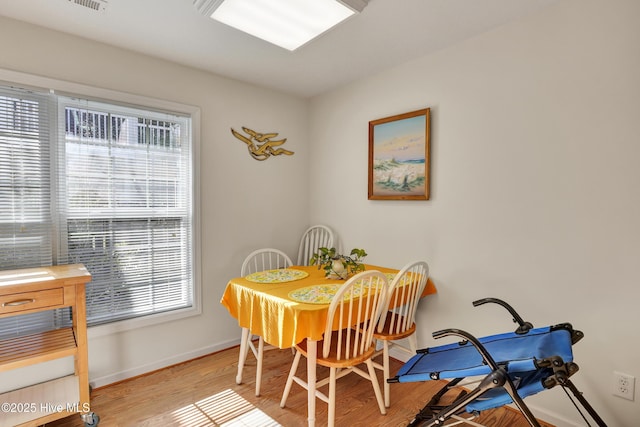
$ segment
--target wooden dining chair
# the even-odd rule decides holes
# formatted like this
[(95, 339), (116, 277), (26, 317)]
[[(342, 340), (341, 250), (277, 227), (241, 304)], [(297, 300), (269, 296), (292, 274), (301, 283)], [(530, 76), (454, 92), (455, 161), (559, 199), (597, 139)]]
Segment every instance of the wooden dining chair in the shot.
[[(264, 248), (253, 251), (246, 257), (241, 267), (241, 278), (256, 272), (290, 267), (293, 264), (290, 258), (283, 252), (277, 249), (271, 248)], [(260, 335), (258, 338), (258, 347), (253, 343), (254, 338), (249, 328), (242, 328), (241, 339), (241, 353), (244, 348), (244, 354), (239, 358), (238, 371), (236, 381), (237, 385), (242, 383), (242, 373), (249, 350), (253, 353), (257, 361), (256, 372), (256, 385), (255, 392), (256, 396), (260, 395), (263, 356), (265, 349), (264, 340)], [(276, 347), (267, 347), (270, 349)]]
[[(381, 414), (387, 414), (374, 367), (371, 360), (375, 350), (373, 337), (374, 331), (385, 308), (388, 290), (388, 281), (386, 275), (378, 271), (370, 270), (355, 275), (349, 279), (338, 289), (329, 306), (323, 339), (317, 343), (317, 365), (328, 367), (330, 371), (329, 377), (317, 381), (315, 385), (316, 397), (328, 404), (328, 426), (333, 427), (335, 423), (336, 395), (336, 380), (350, 373), (356, 373), (371, 381)], [(284, 409), (293, 381), (308, 390), (309, 384), (303, 379), (295, 375), (301, 356), (309, 357), (307, 350), (307, 339), (295, 346), (296, 354), (286, 384), (280, 406)], [(328, 396), (317, 389), (329, 384)], [(362, 370), (356, 365), (367, 364), (367, 371)]]
[[(385, 406), (390, 407), (390, 386), (386, 381), (390, 377), (389, 368), (389, 352), (391, 347), (395, 347), (413, 356), (417, 351), (417, 345), (415, 316), (420, 298), (427, 283), (429, 272), (428, 264), (422, 261), (408, 263), (394, 278), (389, 287), (386, 312), (381, 318), (378, 326), (374, 334), (374, 341), (382, 343), (382, 349), (376, 351), (374, 358), (382, 354), (382, 364), (374, 361), (374, 366), (383, 371), (383, 382)], [(407, 339), (409, 346), (403, 345), (398, 341)]]
[(321, 247), (331, 248), (334, 244), (334, 233), (328, 226), (322, 225), (314, 225), (305, 231), (301, 239), (298, 252), (297, 265), (308, 265), (311, 258), (318, 250)]

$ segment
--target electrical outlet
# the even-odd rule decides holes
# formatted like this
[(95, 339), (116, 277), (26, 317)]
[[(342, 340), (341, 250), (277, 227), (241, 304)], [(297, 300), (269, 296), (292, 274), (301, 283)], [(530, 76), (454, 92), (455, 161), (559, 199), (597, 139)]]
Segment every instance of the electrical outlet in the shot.
[(634, 400), (635, 377), (627, 374), (614, 371), (614, 384), (613, 395), (632, 401)]

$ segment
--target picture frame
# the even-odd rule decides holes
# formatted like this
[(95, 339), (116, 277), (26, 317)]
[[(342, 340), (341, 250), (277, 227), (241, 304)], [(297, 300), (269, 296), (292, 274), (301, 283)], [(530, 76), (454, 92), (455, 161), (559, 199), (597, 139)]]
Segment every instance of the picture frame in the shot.
[(423, 109), (375, 120), (369, 121), (368, 200), (429, 200), (430, 194), (430, 108)]

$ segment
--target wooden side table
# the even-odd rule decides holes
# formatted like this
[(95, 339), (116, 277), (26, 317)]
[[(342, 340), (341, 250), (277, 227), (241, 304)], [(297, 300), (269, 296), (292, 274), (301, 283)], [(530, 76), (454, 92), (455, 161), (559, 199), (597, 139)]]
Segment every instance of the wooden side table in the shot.
[(85, 286), (91, 279), (91, 275), (82, 264), (56, 266), (0, 271), (0, 318), (70, 307), (72, 314), (72, 326), (28, 335), (0, 340), (0, 374), (7, 371), (70, 356), (74, 357), (74, 374), (0, 394), (0, 427), (21, 426), (36, 426), (80, 412), (87, 426), (97, 426), (99, 418), (90, 410), (85, 292)]

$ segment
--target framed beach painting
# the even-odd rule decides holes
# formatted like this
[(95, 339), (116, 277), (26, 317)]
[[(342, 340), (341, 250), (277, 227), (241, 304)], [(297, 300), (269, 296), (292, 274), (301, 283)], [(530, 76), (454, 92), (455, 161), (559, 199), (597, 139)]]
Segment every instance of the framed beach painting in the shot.
[(369, 122), (369, 141), (368, 200), (429, 200), (430, 174), (430, 108), (420, 110), (375, 120)]

